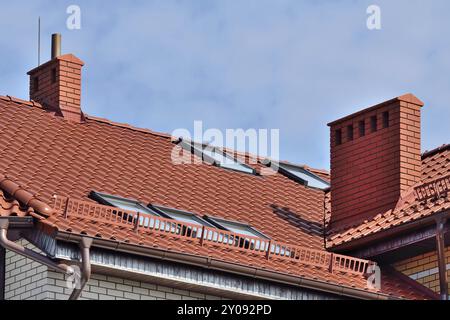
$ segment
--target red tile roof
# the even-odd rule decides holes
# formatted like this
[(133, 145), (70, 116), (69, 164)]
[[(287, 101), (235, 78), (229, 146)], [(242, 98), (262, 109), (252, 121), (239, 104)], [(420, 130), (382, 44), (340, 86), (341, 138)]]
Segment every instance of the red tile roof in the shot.
[[(158, 133), (87, 116), (84, 124), (70, 123), (44, 110), (38, 104), (8, 97), (0, 97), (0, 139), (3, 151), (0, 166), (0, 174), (7, 175), (8, 184), (15, 183), (14, 187), (2, 193), (0, 215), (8, 215), (7, 211), (21, 215), (23, 211), (16, 209), (11, 210), (9, 203), (15, 203), (6, 193), (11, 191), (15, 198), (41, 213), (41, 222), (59, 231), (86, 235), (107, 240), (134, 244), (145, 247), (212, 257), (242, 265), (259, 267), (269, 271), (298, 276), (367, 291), (366, 280), (362, 274), (347, 273), (337, 270), (331, 272), (325, 268), (278, 257), (268, 259), (264, 255), (219, 245), (199, 245), (197, 239), (190, 239), (148, 230), (135, 230), (106, 221), (74, 216), (65, 216), (62, 210), (42, 212), (43, 204), (53, 203), (55, 194), (95, 204), (88, 196), (92, 190), (138, 200), (146, 204), (151, 203), (193, 212), (201, 215), (205, 214), (248, 223), (273, 239), (287, 245), (299, 245), (310, 250), (324, 251), (323, 233), (324, 199), (323, 191), (303, 186), (278, 173), (270, 176), (258, 176), (236, 172), (205, 164), (199, 165), (174, 165), (170, 159), (174, 145), (169, 135)], [(416, 292), (399, 280), (396, 287), (387, 285), (382, 293), (396, 297), (425, 298), (421, 293)], [(261, 164), (251, 165), (257, 169), (263, 168)], [(326, 172), (314, 171), (326, 178)]]
[[(444, 210), (450, 210), (450, 145), (445, 145), (424, 153), (422, 157), (422, 180), (404, 193), (394, 209), (380, 214), (369, 220), (361, 221), (349, 227), (346, 227), (339, 230), (335, 230), (327, 236), (327, 248), (336, 247), (351, 243), (356, 240), (369, 236), (373, 236), (388, 230), (392, 231), (397, 226), (404, 225), (411, 222), (431, 216)], [(329, 204), (330, 194), (327, 194), (326, 209), (327, 207), (326, 218), (328, 221), (331, 214)], [(436, 194), (435, 189), (440, 193)]]

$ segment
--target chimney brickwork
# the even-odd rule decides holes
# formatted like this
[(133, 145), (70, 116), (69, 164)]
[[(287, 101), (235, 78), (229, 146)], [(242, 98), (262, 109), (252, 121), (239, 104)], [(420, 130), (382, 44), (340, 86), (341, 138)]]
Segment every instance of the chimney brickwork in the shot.
[(84, 62), (79, 59), (72, 54), (60, 55), (61, 37), (57, 33), (52, 36), (52, 59), (46, 63), (28, 72), (30, 79), (30, 99), (40, 103), (49, 111), (53, 111), (58, 115), (71, 122), (83, 122), (83, 115), (81, 109), (81, 73)]
[(357, 223), (394, 208), (402, 192), (410, 187), (420, 180), (421, 168), (421, 127), (420, 114), (423, 103), (413, 95), (407, 94), (330, 123), (331, 163), (331, 228), (334, 229)]

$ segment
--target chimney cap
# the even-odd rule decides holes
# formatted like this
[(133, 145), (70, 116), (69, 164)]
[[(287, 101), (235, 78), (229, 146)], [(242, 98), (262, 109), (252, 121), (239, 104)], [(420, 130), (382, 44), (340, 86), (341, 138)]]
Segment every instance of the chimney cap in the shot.
[(405, 94), (381, 103), (375, 105), (354, 113), (346, 116), (337, 120), (331, 122), (326, 125), (330, 126), (330, 127), (352, 118), (360, 115), (366, 113), (370, 112), (384, 106), (391, 104), (395, 102), (402, 101), (409, 103), (411, 103), (419, 106), (422, 107), (424, 106), (424, 102), (423, 102), (418, 98), (414, 95), (410, 93), (406, 93), (408, 94)]
[(51, 56), (51, 58), (52, 60), (61, 55), (61, 45), (62, 39), (61, 34), (57, 33), (53, 33), (55, 34), (52, 34)]

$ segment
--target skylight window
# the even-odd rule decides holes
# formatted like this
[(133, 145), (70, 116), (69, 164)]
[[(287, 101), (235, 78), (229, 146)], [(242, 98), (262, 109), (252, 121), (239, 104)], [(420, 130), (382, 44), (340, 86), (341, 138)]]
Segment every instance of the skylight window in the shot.
[(135, 200), (132, 200), (116, 196), (105, 194), (93, 191), (90, 196), (95, 200), (99, 202), (104, 205), (116, 207), (121, 209), (126, 210), (143, 213), (146, 214), (159, 216), (160, 215), (146, 206)]
[(291, 177), (299, 179), (306, 185), (310, 187), (321, 189), (326, 189), (330, 187), (330, 184), (318, 176), (300, 167), (286, 164), (279, 163), (280, 172), (286, 174)]
[(207, 226), (212, 227), (213, 225), (209, 223), (208, 222), (192, 213), (179, 210), (160, 206), (152, 205), (153, 208), (157, 211), (163, 216), (182, 222), (203, 226)]
[(256, 237), (265, 239), (269, 239), (269, 238), (254, 228), (247, 224), (241, 223), (239, 222), (226, 220), (218, 218), (208, 217), (208, 216), (204, 218), (211, 222), (216, 226), (220, 228), (228, 231), (246, 236)]
[(219, 167), (246, 173), (251, 174), (255, 174), (255, 170), (253, 168), (242, 163), (237, 160), (232, 156), (228, 154), (219, 148), (211, 146), (181, 141), (180, 144), (185, 149), (189, 150), (198, 156), (202, 157), (203, 161), (213, 164)]

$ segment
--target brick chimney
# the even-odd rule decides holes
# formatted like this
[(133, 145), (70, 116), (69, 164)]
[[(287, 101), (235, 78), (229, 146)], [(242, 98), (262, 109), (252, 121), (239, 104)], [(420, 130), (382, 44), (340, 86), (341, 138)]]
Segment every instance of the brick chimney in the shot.
[(71, 54), (60, 55), (61, 36), (55, 33), (52, 37), (52, 59), (47, 62), (28, 72), (30, 79), (30, 99), (40, 103), (49, 111), (53, 111), (58, 115), (71, 122), (77, 122), (79, 123), (83, 121), (83, 116), (81, 108), (81, 72), (84, 62)]
[(421, 107), (425, 104), (412, 94), (406, 94), (330, 123), (331, 163), (331, 217), (330, 228), (336, 229), (359, 222), (394, 208), (400, 197), (401, 193), (420, 180), (421, 168)]

